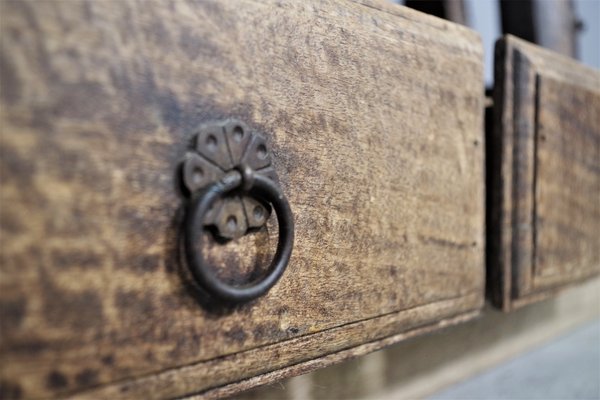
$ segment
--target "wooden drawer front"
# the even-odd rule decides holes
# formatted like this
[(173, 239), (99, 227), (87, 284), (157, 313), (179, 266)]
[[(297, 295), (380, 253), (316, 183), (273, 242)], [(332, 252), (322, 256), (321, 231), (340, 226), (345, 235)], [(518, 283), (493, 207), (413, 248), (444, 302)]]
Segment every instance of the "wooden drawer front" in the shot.
[[(25, 397), (75, 393), (93, 398), (136, 397), (170, 397), (200, 392), (386, 338), (348, 355), (468, 318), (482, 306), (484, 293), (483, 240), (484, 215), (482, 121), (482, 49), (477, 35), (465, 28), (386, 3), (323, 1), (281, 2), (129, 2), (2, 2), (2, 231), (3, 241), (0, 292), (2, 307), (2, 382)], [(199, 295), (187, 277), (178, 246), (183, 200), (177, 192), (177, 168), (199, 123), (236, 117), (264, 135), (273, 151), (273, 163), (295, 216), (295, 247), (286, 273), (268, 294), (255, 301), (229, 308)], [(239, 258), (250, 266), (264, 262), (276, 244), (276, 227), (212, 249), (226, 273), (243, 278), (246, 270), (238, 270)]]
[(502, 156), (490, 173), (495, 175), (493, 189), (498, 196), (491, 207), (496, 219), (492, 226), (499, 228), (491, 237), (496, 243), (500, 255), (492, 254), (490, 259), (498, 261), (491, 276), (501, 278), (494, 282), (494, 299), (508, 309), (544, 297), (562, 286), (599, 273), (600, 266), (600, 74), (571, 60), (509, 36), (497, 46), (497, 79), (495, 104), (498, 109), (495, 135), (492, 139), (492, 151)]

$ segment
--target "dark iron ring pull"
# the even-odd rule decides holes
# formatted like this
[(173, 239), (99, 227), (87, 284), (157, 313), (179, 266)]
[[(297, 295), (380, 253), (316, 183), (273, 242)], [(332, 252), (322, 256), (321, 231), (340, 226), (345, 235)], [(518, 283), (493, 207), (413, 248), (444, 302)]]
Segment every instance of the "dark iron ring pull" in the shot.
[[(270, 179), (260, 174), (256, 174), (250, 168), (245, 168), (240, 171), (236, 170), (230, 172), (198, 193), (190, 202), (185, 229), (185, 251), (187, 262), (197, 282), (212, 295), (222, 300), (233, 302), (242, 302), (254, 299), (264, 294), (279, 280), (286, 268), (292, 252), (294, 236), (294, 226), (292, 213), (289, 204), (279, 186)], [(232, 286), (220, 280), (212, 270), (206, 266), (203, 256), (201, 242), (205, 217), (214, 202), (222, 196), (239, 188), (253, 197), (263, 199), (271, 204), (276, 213), (279, 227), (279, 237), (275, 255), (271, 263), (268, 275), (262, 280), (254, 284), (248, 284), (244, 286)]]

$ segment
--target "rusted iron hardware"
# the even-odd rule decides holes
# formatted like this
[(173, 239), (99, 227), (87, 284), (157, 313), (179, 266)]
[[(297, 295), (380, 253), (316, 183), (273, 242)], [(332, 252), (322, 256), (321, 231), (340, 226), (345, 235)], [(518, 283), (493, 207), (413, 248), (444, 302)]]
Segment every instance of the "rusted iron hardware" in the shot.
[[(278, 177), (271, 165), (271, 156), (265, 138), (249, 129), (243, 122), (235, 120), (228, 120), (224, 122), (207, 124), (200, 126), (195, 136), (193, 150), (187, 154), (183, 166), (183, 182), (188, 191), (193, 194), (224, 177), (227, 172), (246, 165), (256, 173), (269, 178), (278, 184)], [(225, 239), (233, 239), (241, 237), (250, 229), (257, 229), (264, 225), (270, 216), (271, 208), (268, 203), (261, 201), (239, 191), (234, 192), (216, 200), (213, 207), (209, 210), (204, 223), (207, 227), (213, 225), (218, 236)]]
[[(251, 132), (242, 122), (231, 120), (224, 123), (206, 125), (199, 128), (194, 146), (195, 151), (187, 154), (183, 166), (183, 180), (191, 196), (187, 209), (185, 223), (183, 227), (186, 261), (197, 283), (212, 295), (226, 302), (239, 302), (251, 300), (265, 294), (279, 279), (287, 267), (293, 249), (294, 231), (293, 217), (289, 204), (278, 183), (276, 174), (270, 164), (270, 154), (265, 140), (261, 135)], [(262, 226), (268, 218), (272, 208), (276, 212), (279, 229), (279, 236), (275, 254), (266, 277), (258, 282), (251, 282), (242, 286), (232, 286), (220, 280), (212, 268), (208, 268), (203, 256), (202, 240), (205, 226), (214, 226), (216, 234), (227, 239), (239, 238), (250, 229)]]

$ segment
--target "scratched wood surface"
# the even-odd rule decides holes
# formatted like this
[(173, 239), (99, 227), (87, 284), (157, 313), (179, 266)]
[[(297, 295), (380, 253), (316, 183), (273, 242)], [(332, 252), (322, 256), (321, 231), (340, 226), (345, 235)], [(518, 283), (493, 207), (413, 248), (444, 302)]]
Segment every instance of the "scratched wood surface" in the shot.
[[(0, 308), (2, 325), (0, 349), (1, 386), (5, 397), (73, 396), (157, 398), (199, 393), (389, 337), (401, 338), (420, 328), (441, 326), (470, 317), (482, 306), (484, 286), (483, 99), (482, 49), (477, 35), (466, 28), (384, 2), (317, 1), (153, 2), (131, 0), (115, 2), (1, 2), (1, 216)], [(177, 170), (198, 124), (230, 117), (239, 118), (267, 138), (276, 170), (295, 217), (295, 249), (285, 275), (265, 297), (237, 307), (224, 307), (200, 293), (190, 282), (177, 245), (184, 201), (179, 191)], [(210, 250), (225, 278), (240, 282), (273, 251), (275, 231), (271, 228)]]
[(491, 189), (494, 193), (490, 206), (492, 215), (490, 241), (491, 272), (488, 281), (495, 302), (507, 310), (547, 297), (570, 283), (580, 281), (600, 272), (600, 73), (572, 60), (509, 36), (497, 44), (495, 105), (497, 109), (494, 131), (488, 143), (492, 149)]

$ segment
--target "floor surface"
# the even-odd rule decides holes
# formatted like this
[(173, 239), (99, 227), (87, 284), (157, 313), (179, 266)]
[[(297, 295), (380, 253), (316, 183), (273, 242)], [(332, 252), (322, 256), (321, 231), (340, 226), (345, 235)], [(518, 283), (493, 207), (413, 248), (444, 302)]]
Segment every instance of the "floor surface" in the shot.
[(555, 399), (600, 399), (600, 320), (586, 325), (554, 341), (496, 367), (468, 380), (450, 387), (430, 397), (430, 399), (540, 399), (548, 400)]

